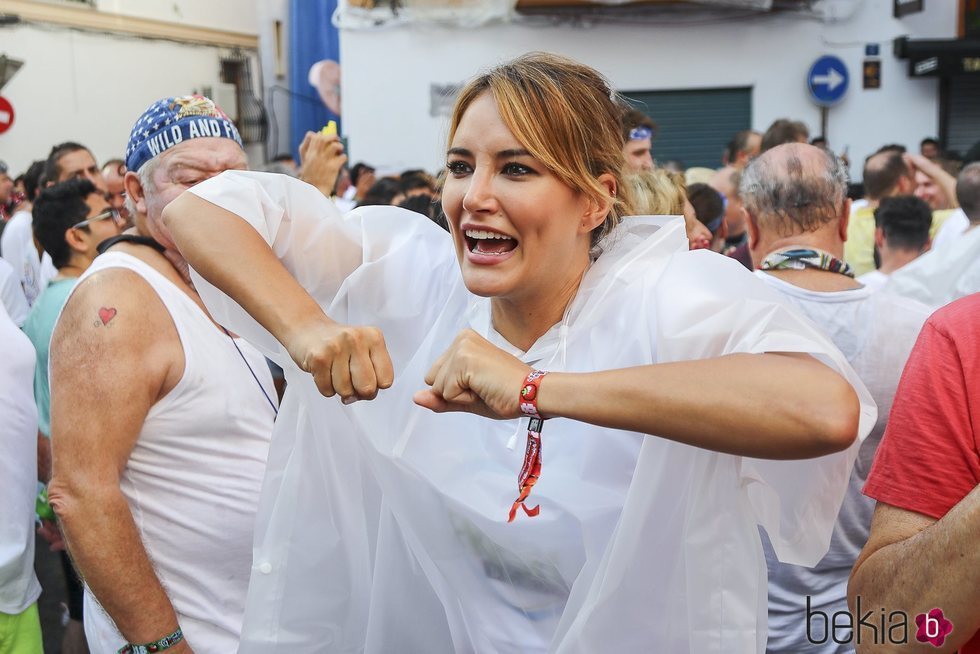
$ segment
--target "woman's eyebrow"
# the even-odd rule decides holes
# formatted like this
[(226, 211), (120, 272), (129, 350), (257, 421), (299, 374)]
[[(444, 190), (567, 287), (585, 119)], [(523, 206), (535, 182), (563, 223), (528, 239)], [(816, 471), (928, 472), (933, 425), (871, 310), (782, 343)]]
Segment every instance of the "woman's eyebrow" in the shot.
[[(499, 159), (514, 158), (524, 156), (532, 156), (530, 152), (525, 149), (508, 149), (497, 152), (495, 157)], [(473, 157), (472, 152), (467, 149), (458, 147), (448, 149), (447, 156), (455, 155), (465, 157)]]
[(501, 159), (515, 158), (525, 156), (532, 156), (530, 152), (525, 149), (509, 149), (500, 151), (496, 154), (496, 158)]

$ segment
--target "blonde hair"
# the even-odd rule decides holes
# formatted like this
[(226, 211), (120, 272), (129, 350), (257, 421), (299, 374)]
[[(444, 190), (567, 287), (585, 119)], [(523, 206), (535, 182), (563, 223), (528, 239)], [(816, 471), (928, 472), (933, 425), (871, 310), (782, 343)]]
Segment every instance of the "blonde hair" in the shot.
[(682, 215), (684, 211), (684, 205), (687, 198), (683, 175), (679, 173), (672, 173), (659, 169), (638, 172), (628, 175), (627, 182), (632, 188), (634, 192), (634, 207), (637, 214), (646, 215)]
[[(621, 133), (621, 104), (605, 78), (592, 68), (563, 57), (544, 53), (531, 53), (496, 67), (472, 80), (461, 90), (453, 109), (449, 133), (450, 144), (465, 112), (473, 101), (484, 93), (490, 93), (504, 123), (525, 149), (545, 166), (563, 183), (600, 204), (612, 200), (611, 208), (603, 223), (591, 232), (593, 246), (632, 210), (632, 194), (629, 185), (623, 183), (624, 173), (623, 139)], [(611, 199), (606, 188), (596, 179), (605, 172), (614, 176), (617, 186), (617, 194)]]

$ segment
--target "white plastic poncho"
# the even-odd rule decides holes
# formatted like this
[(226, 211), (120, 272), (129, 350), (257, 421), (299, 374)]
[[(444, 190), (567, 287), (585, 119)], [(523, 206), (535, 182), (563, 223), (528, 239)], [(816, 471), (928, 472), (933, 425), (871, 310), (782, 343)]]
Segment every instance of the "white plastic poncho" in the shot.
[(683, 221), (670, 218), (630, 218), (607, 239), (562, 321), (521, 354), (491, 328), (489, 300), (470, 295), (462, 283), (450, 237), (420, 215), (389, 207), (365, 208), (343, 216), (313, 188), (283, 176), (230, 172), (194, 187), (191, 192), (241, 216), (262, 235), (292, 274), (336, 321), (381, 327), (394, 363), (396, 382), (375, 400), (346, 406), (318, 394), (310, 376), (298, 370), (280, 345), (236, 304), (195, 274), (196, 285), (215, 319), (253, 341), (283, 368), (290, 386), (278, 418), (259, 514), (241, 653), (406, 652), (762, 652), (766, 637), (766, 577), (757, 524), (765, 526), (781, 559), (811, 566), (825, 553), (858, 445), (821, 459), (792, 462), (763, 461), (707, 451), (668, 440), (561, 419), (548, 420), (543, 433), (543, 471), (530, 499), (541, 506), (540, 516), (506, 523), (523, 457), (523, 445), (507, 447), (515, 434), (524, 434), (526, 420), (495, 421), (467, 414), (435, 414), (413, 405), (412, 394), (424, 386), (423, 375), (462, 328), (470, 327), (534, 367), (555, 371), (590, 371), (748, 352), (810, 352), (847, 376), (862, 397), (861, 438), (874, 425), (876, 410), (870, 397), (834, 345), (736, 262), (708, 252), (688, 252)]

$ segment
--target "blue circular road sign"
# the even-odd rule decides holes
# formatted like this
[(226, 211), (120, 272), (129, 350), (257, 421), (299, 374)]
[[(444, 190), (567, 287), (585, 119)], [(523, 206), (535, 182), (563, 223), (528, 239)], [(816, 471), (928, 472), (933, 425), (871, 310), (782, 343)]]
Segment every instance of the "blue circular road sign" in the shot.
[(849, 80), (849, 74), (843, 61), (837, 57), (828, 55), (819, 58), (812, 64), (807, 75), (807, 87), (814, 102), (823, 106), (830, 106), (839, 102), (847, 91)]

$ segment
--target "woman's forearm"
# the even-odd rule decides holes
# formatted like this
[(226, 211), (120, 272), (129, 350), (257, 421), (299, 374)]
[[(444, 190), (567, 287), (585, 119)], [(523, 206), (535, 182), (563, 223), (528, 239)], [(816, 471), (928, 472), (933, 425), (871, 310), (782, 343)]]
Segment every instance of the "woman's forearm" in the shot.
[(737, 354), (712, 359), (655, 365), (592, 373), (554, 373), (542, 382), (537, 406), (543, 415), (565, 417), (602, 426), (656, 435), (707, 449), (761, 458), (784, 459), (815, 457), (845, 449), (857, 436), (860, 405), (853, 388), (836, 372), (807, 355), (785, 354)]
[(163, 220), (182, 255), (198, 274), (238, 303), (279, 341), (286, 343), (297, 330), (326, 318), (314, 300), (287, 271), (270, 247), (255, 230), (238, 216), (191, 193), (186, 192), (167, 206), (163, 213)]
[(180, 253), (202, 277), (229, 296), (285, 346), (296, 365), (311, 374), (320, 392), (327, 397), (338, 395), (346, 401), (375, 398), (379, 390), (390, 387), (393, 381), (393, 369), (381, 332), (371, 327), (349, 326), (334, 322), (283, 265), (269, 246), (254, 229), (236, 215), (190, 193), (184, 193), (165, 208), (163, 218)]

